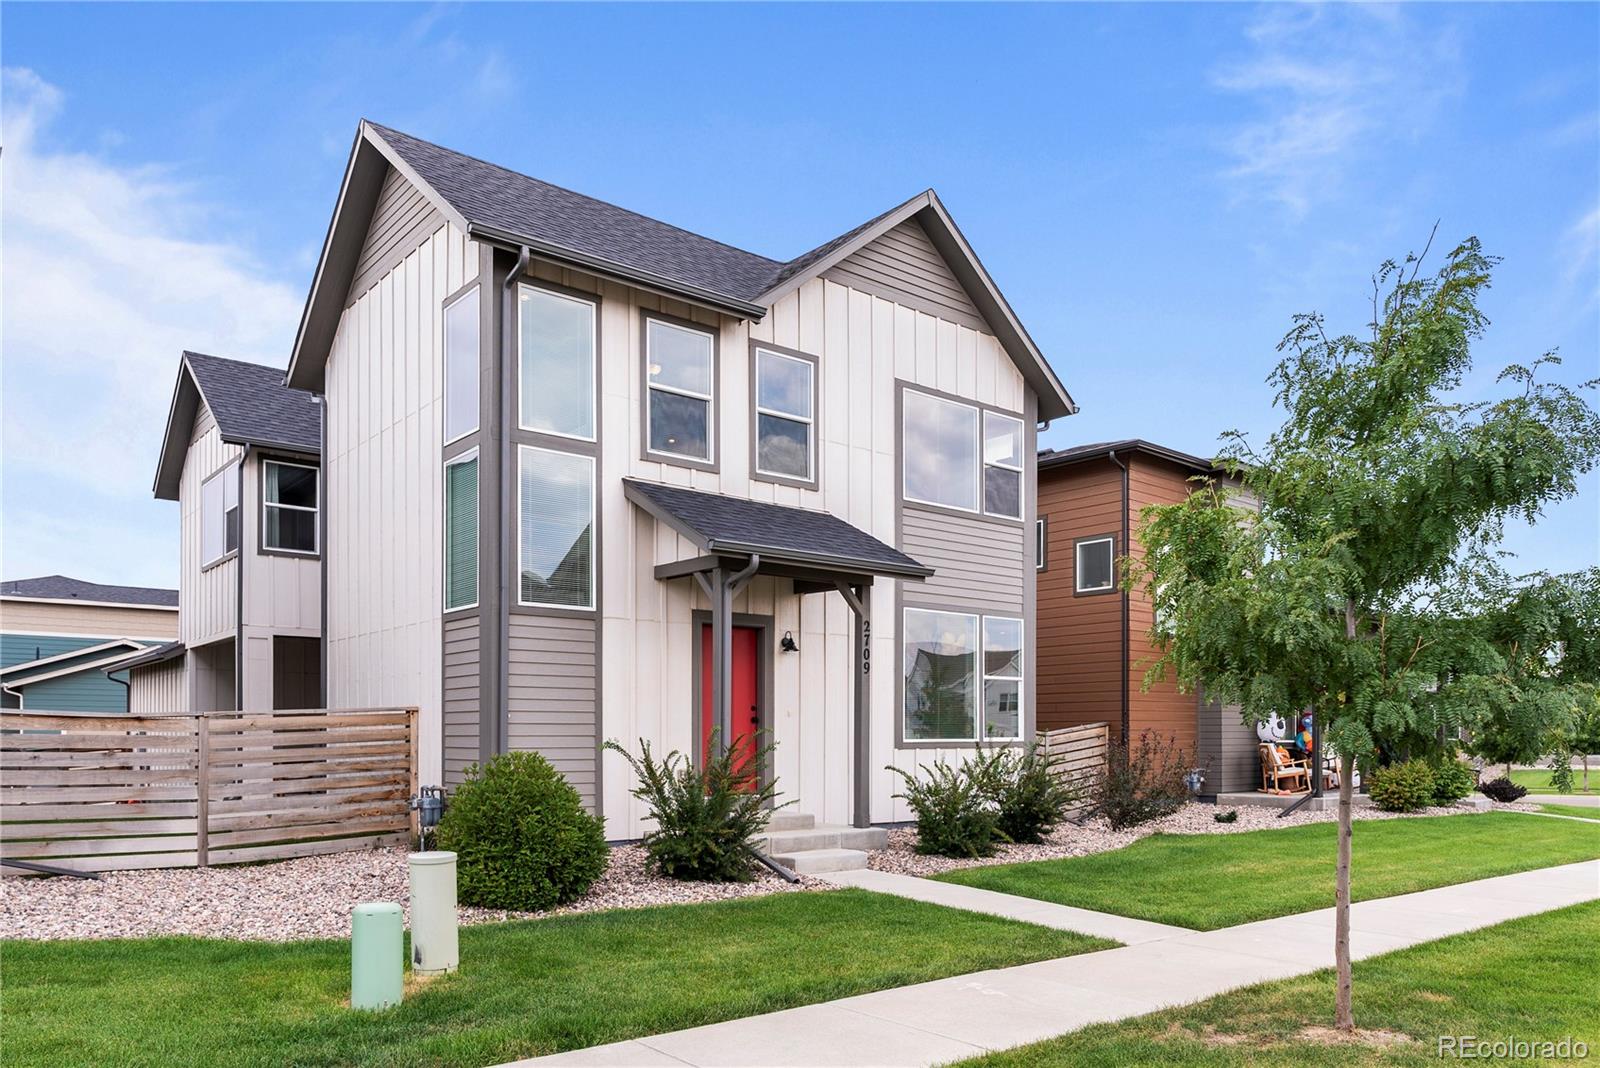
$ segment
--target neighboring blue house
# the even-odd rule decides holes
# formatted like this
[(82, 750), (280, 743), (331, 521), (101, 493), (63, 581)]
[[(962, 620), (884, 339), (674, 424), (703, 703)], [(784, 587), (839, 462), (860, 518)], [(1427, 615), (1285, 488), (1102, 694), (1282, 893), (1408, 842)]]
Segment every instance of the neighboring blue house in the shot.
[(0, 707), (45, 711), (127, 712), (128, 708), (127, 675), (119, 666), (144, 650), (177, 637), (179, 595), (176, 590), (104, 585), (56, 575), (0, 583)]

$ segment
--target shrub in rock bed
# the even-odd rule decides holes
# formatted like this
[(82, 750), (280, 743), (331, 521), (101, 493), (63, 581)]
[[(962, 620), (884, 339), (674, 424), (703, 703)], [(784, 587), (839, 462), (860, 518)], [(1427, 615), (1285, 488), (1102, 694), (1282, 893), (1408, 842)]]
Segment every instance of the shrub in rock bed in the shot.
[(963, 772), (976, 780), (979, 795), (995, 809), (997, 828), (1005, 840), (1016, 843), (1039, 843), (1061, 821), (1067, 809), (1081, 800), (1083, 791), (1061, 774), (1058, 759), (1051, 758), (1040, 742), (1021, 748), (998, 748), (980, 752), (963, 766)]
[(750, 842), (766, 825), (778, 784), (773, 780), (761, 786), (756, 770), (765, 763), (775, 747), (767, 744), (745, 757), (730, 748), (697, 769), (685, 755), (673, 750), (663, 760), (655, 757), (646, 741), (640, 740), (641, 755), (637, 758), (612, 740), (605, 746), (623, 756), (633, 768), (639, 784), (631, 793), (648, 806), (648, 816), (656, 826), (641, 839), (652, 868), (662, 875), (682, 880), (741, 883), (752, 880), (755, 857)]
[(1094, 790), (1093, 812), (1107, 819), (1113, 829), (1122, 829), (1172, 814), (1182, 807), (1191, 795), (1184, 778), (1193, 767), (1192, 756), (1178, 745), (1175, 737), (1166, 737), (1146, 729), (1132, 747), (1114, 740), (1108, 747), (1107, 762)]
[(1368, 791), (1375, 805), (1382, 810), (1392, 812), (1410, 812), (1425, 808), (1433, 802), (1435, 787), (1434, 772), (1424, 760), (1411, 760), (1376, 769), (1370, 777)]
[(1432, 768), (1433, 778), (1432, 804), (1439, 806), (1449, 806), (1471, 794), (1474, 787), (1474, 777), (1470, 768), (1453, 758), (1449, 758), (1441, 761)]
[(1509, 803), (1519, 800), (1527, 794), (1527, 789), (1513, 782), (1509, 777), (1501, 777), (1479, 785), (1478, 790), (1492, 800), (1501, 803)]
[(539, 753), (513, 752), (497, 755), (481, 766), (469, 767), (465, 781), (453, 792), (437, 830), (437, 848), (458, 854), (458, 892), (460, 903), (486, 908), (525, 911), (543, 910), (580, 898), (604, 871), (609, 857), (602, 822), (586, 811), (577, 792)]
[(989, 857), (1007, 837), (999, 826), (1000, 813), (991, 796), (984, 768), (965, 761), (959, 769), (940, 761), (913, 775), (893, 766), (889, 769), (903, 778), (903, 792), (894, 795), (905, 800), (915, 816), (918, 838), (916, 849), (918, 853), (961, 858)]

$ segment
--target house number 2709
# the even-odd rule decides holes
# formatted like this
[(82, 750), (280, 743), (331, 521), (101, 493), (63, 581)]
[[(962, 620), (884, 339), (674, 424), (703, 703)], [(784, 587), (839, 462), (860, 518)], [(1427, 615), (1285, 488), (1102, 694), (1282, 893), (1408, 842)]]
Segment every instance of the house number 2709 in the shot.
[(870, 620), (864, 620), (862, 624), (862, 640), (860, 652), (862, 674), (870, 673), (871, 666), (870, 661), (871, 651), (870, 653), (871, 624)]

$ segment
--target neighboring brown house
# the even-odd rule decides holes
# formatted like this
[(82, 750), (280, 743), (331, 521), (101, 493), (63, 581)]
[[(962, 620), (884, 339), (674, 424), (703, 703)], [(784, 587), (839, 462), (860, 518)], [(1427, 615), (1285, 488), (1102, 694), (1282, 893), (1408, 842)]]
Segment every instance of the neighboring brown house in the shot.
[(1177, 503), (1193, 490), (1195, 478), (1213, 479), (1225, 485), (1238, 485), (1208, 460), (1137, 439), (1042, 451), (1038, 457), (1037, 729), (1041, 731), (1094, 722), (1109, 722), (1113, 737), (1137, 737), (1151, 728), (1197, 754), (1197, 765), (1209, 767), (1203, 794), (1255, 789), (1257, 775), (1254, 731), (1241, 723), (1237, 708), (1207, 704), (1193, 694), (1181, 694), (1171, 680), (1144, 686), (1145, 673), (1159, 655), (1147, 637), (1153, 621), (1152, 604), (1141, 591), (1123, 592), (1119, 583), (1122, 556), (1142, 554), (1136, 535), (1141, 511), (1147, 505)]

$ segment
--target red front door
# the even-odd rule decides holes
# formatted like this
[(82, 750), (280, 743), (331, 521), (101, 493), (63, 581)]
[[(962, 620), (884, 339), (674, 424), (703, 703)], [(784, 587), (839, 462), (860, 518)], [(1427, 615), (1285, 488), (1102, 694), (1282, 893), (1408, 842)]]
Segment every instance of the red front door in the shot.
[[(753, 791), (756, 787), (755, 770), (751, 765), (757, 746), (756, 734), (760, 727), (758, 695), (758, 628), (735, 626), (732, 630), (731, 659), (731, 737), (728, 745), (734, 756), (734, 770), (752, 772), (746, 788)], [(709, 763), (714, 728), (712, 628), (702, 624), (700, 641), (702, 694), (701, 712), (702, 760)]]

